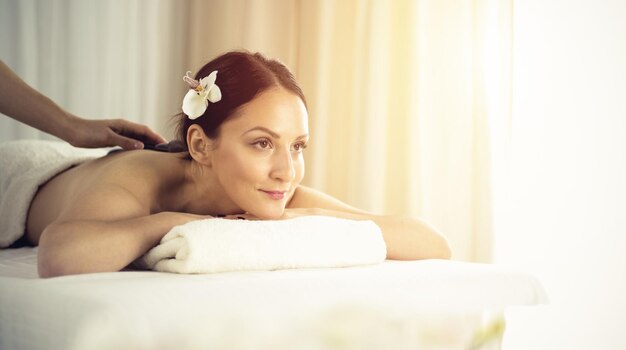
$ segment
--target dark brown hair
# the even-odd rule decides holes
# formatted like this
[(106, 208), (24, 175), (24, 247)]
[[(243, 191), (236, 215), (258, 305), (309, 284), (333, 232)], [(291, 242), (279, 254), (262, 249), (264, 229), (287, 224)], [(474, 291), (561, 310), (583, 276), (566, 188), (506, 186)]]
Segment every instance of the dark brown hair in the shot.
[(177, 137), (184, 145), (186, 151), (188, 147), (186, 137), (188, 128), (194, 124), (200, 125), (207, 136), (215, 140), (219, 135), (219, 127), (227, 119), (241, 106), (250, 101), (258, 94), (271, 88), (279, 86), (299, 96), (306, 106), (305, 98), (293, 75), (285, 65), (276, 60), (268, 59), (259, 53), (252, 53), (245, 51), (232, 51), (217, 57), (206, 64), (195, 75), (196, 80), (206, 77), (214, 70), (218, 70), (216, 82), (222, 93), (222, 99), (215, 103), (210, 103), (203, 115), (194, 120), (189, 119), (185, 113), (179, 113), (178, 118)]

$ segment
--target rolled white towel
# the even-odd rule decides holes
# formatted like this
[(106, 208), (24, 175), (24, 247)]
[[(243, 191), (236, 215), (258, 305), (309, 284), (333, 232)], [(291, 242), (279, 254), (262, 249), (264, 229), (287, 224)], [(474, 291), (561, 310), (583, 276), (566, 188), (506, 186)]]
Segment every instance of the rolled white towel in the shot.
[(181, 273), (211, 273), (246, 270), (270, 270), (300, 268), (339, 267), (381, 263), (386, 257), (386, 246), (380, 229), (373, 221), (357, 221), (324, 216), (303, 216), (286, 220), (232, 220), (217, 218), (194, 221), (172, 228), (161, 240), (160, 244), (153, 248), (137, 261), (140, 266), (158, 271)]

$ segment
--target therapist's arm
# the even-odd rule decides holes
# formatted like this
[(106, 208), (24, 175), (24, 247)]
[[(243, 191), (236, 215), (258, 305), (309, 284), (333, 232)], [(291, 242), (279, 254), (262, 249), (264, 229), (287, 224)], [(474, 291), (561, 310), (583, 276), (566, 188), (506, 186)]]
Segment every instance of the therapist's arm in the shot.
[(156, 144), (166, 142), (162, 137), (144, 125), (129, 122), (121, 119), (99, 120), (85, 120), (66, 111), (50, 99), (29, 86), (8, 67), (4, 62), (0, 61), (0, 113), (45, 132), (56, 136), (78, 147), (97, 147), (120, 146), (126, 149), (132, 149), (143, 148), (144, 143)]

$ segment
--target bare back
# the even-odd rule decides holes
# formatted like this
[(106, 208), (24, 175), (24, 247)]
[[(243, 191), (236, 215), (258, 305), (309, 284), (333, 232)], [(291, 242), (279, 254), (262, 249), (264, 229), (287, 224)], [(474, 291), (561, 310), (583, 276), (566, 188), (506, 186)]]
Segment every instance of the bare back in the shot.
[[(27, 221), (27, 237), (31, 243), (38, 244), (42, 232), (51, 223), (57, 221), (98, 219), (106, 221), (108, 212), (115, 212), (113, 220), (123, 218), (120, 213), (127, 209), (128, 216), (148, 215), (164, 209), (160, 199), (168, 197), (163, 192), (165, 188), (175, 192), (177, 172), (172, 170), (185, 161), (177, 154), (140, 150), (115, 153), (101, 158), (91, 160), (62, 172), (40, 187), (31, 204)], [(133, 208), (126, 208), (132, 204)]]

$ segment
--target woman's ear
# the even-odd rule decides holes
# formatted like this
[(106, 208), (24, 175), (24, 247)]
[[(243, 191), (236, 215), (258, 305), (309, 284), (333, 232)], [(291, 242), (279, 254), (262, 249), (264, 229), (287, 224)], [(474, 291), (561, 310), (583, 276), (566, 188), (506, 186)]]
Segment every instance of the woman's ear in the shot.
[(188, 128), (187, 135), (187, 139), (188, 149), (190, 154), (193, 159), (199, 163), (204, 165), (211, 166), (212, 160), (212, 151), (214, 147), (214, 142), (206, 135), (201, 127), (197, 124), (193, 124)]

